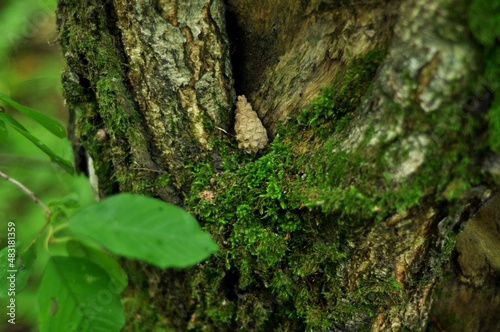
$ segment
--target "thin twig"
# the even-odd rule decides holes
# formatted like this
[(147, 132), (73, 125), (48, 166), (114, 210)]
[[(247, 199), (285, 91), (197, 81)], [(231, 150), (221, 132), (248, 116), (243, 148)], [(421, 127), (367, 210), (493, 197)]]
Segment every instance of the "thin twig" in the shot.
[(162, 170), (158, 170), (149, 168), (139, 167), (132, 167), (132, 169), (137, 170), (141, 170), (153, 172), (160, 173), (165, 172)]
[(446, 332), (445, 331), (441, 326), (434, 315), (430, 312), (429, 313), (429, 314), (431, 318), (436, 326), (438, 330), (438, 331), (442, 332)]
[(235, 137), (235, 136), (231, 134), (222, 128), (221, 128), (217, 126), (215, 126), (215, 128), (225, 133), (230, 136)]
[(0, 171), (0, 177), (1, 177), (17, 186), (19, 188), (26, 194), (37, 204), (43, 208), (49, 218), (49, 220), (52, 213), (52, 212), (47, 206), (36, 197), (34, 193), (21, 183), (18, 181), (10, 177), (4, 173)]

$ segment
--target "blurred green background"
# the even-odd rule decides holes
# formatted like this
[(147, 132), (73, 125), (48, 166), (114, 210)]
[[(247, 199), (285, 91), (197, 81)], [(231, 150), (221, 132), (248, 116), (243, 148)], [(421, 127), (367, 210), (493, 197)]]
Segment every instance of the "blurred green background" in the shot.
[[(60, 79), (64, 63), (58, 40), (56, 25), (56, 0), (2, 0), (0, 4), (0, 91), (20, 103), (31, 107), (67, 125), (67, 112), (64, 106)], [(49, 158), (29, 141), (8, 127), (8, 136), (5, 142), (0, 143), (0, 171), (21, 182), (35, 193), (37, 197), (47, 205), (64, 197), (73, 196), (86, 203), (93, 200), (87, 178), (71, 176), (50, 162)], [(0, 249), (6, 247), (7, 222), (15, 221), (17, 242), (20, 251), (24, 250), (42, 227), (46, 220), (44, 211), (14, 185), (0, 178)], [(16, 326), (7, 323), (6, 306), (8, 299), (0, 299), (1, 314), (0, 331), (36, 331), (36, 317), (37, 313), (36, 290), (47, 256), (47, 250), (42, 246), (38, 247), (39, 254), (33, 274), (30, 278), (27, 288), (16, 295)], [(13, 116), (54, 151), (65, 159), (72, 160), (72, 151), (69, 141), (59, 139), (34, 122), (0, 101), (0, 105), (9, 114)], [(5, 268), (8, 262), (0, 262), (0, 268)], [(7, 285), (6, 281), (2, 280), (0, 285)]]

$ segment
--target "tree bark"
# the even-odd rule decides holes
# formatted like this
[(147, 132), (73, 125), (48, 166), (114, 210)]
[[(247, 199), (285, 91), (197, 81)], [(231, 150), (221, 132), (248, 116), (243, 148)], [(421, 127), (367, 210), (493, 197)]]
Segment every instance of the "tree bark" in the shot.
[(275, 124), (285, 122), (312, 101), (324, 87), (331, 83), (333, 77), (342, 73), (350, 59), (371, 50), (385, 48), (390, 40), (400, 1), (386, 1), (360, 2), (349, 5), (341, 1), (294, 1), (280, 0), (256, 5), (252, 0), (229, 0), (228, 5), (228, 33), (234, 43), (234, 51), (232, 59), (236, 81), (235, 87), (238, 94), (246, 94), (271, 134), (275, 133)]
[[(99, 183), (99, 196), (104, 197), (116, 191), (148, 192), (165, 200), (180, 204), (186, 161), (202, 159), (209, 149), (207, 137), (216, 134), (214, 128), (228, 129), (230, 122), (229, 109), (234, 100), (222, 2), (195, 1), (172, 3), (166, 1), (129, 3), (125, 1), (87, 1), (76, 3), (62, 1), (59, 6), (59, 21), (62, 45), (68, 65), (63, 78), (69, 109), (76, 114), (76, 135), (92, 158)], [(107, 135), (100, 140), (96, 135), (99, 130)], [(156, 186), (155, 182), (168, 185)]]
[[(471, 331), (500, 329), (494, 317), (500, 306), (496, 277), (500, 268), (494, 251), (499, 245), (498, 226), (498, 157), (488, 149), (488, 112), (492, 95), (479, 81), (484, 65), (480, 47), (470, 34), (466, 15), (469, 2), (460, 0), (351, 2), (345, 1), (275, 1), (260, 3), (246, 0), (150, 1), (59, 1), (58, 15), (61, 42), (68, 66), (63, 75), (64, 92), (70, 111), (74, 113), (74, 145), (81, 145), (92, 159), (100, 198), (122, 191), (147, 194), (181, 206), (192, 212), (220, 245), (220, 251), (204, 263), (184, 271), (161, 271), (136, 262), (124, 262), (131, 284), (123, 300), (128, 316), (126, 330), (149, 330), (162, 327), (182, 331), (345, 331), (456, 330), (465, 325)], [(236, 95), (246, 95), (272, 138), (267, 148), (251, 157), (238, 150), (232, 130)], [(472, 305), (469, 299), (476, 299), (474, 316), (462, 314), (462, 307)]]

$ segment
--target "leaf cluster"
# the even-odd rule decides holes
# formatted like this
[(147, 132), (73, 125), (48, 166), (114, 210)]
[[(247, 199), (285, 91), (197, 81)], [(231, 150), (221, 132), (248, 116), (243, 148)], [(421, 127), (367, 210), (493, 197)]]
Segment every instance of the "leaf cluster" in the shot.
[[(63, 197), (53, 202), (47, 210), (47, 220), (33, 240), (27, 245), (11, 240), (11, 244), (0, 251), (0, 259), (12, 265), (3, 264), (0, 270), (0, 278), (5, 279), (15, 273), (15, 280), (9, 288), (0, 290), (0, 297), (10, 301), (26, 287), (39, 257), (47, 258), (44, 273), (37, 292), (39, 312), (40, 331), (66, 331), (79, 330), (102, 331), (118, 331), (123, 327), (125, 320), (119, 295), (128, 284), (128, 278), (116, 260), (115, 255), (146, 262), (161, 268), (187, 268), (205, 259), (219, 248), (209, 234), (203, 231), (195, 218), (181, 208), (150, 197), (130, 194), (120, 194), (84, 207), (75, 196)], [(16, 130), (49, 156), (56, 163), (69, 173), (73, 173), (71, 163), (60, 157), (10, 115), (0, 112), (0, 131), (6, 136), (6, 125)], [(57, 122), (37, 111), (16, 102), (4, 94), (0, 94), (0, 99), (44, 127), (59, 138), (65, 137), (64, 128)], [(15, 223), (8, 223), (13, 230), (10, 236), (15, 236)]]
[[(54, 162), (67, 172), (71, 174), (73, 173), (73, 167), (72, 162), (66, 160), (53, 151), (39, 139), (32, 134), (19, 122), (13, 117), (8, 114), (4, 110), (0, 108), (0, 143), (6, 141), (8, 136), (7, 126), (15, 130), (30, 141), (42, 151), (50, 157), (52, 162)], [(20, 104), (13, 100), (5, 94), (0, 93), (0, 100), (4, 102), (16, 110), (22, 113), (29, 118), (33, 120), (46, 129), (51, 133), (59, 138), (66, 138), (66, 133), (64, 127), (58, 122), (54, 120), (42, 113), (29, 107)]]

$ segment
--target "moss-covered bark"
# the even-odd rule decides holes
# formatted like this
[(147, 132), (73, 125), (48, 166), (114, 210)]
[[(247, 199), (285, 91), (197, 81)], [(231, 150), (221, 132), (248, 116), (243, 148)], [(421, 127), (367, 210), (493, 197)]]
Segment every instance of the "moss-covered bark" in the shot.
[[(463, 0), (363, 2), (351, 1), (272, 2), (252, 7), (248, 1), (231, 0), (227, 12), (230, 40), (237, 48), (233, 61), (237, 91), (248, 95), (274, 139), (260, 154), (251, 157), (238, 150), (234, 137), (225, 133), (230, 122), (225, 116), (232, 93), (221, 3), (145, 2), (133, 5), (118, 0), (101, 4), (64, 2), (60, 4), (61, 39), (68, 63), (64, 87), (70, 108), (77, 110), (76, 133), (95, 162), (104, 195), (118, 190), (147, 193), (184, 206), (197, 217), (221, 247), (209, 260), (185, 271), (162, 271), (134, 262), (124, 262), (132, 282), (123, 299), (128, 318), (126, 330), (227, 331), (385, 331), (437, 329), (456, 325), (452, 318), (457, 303), (483, 294), (468, 285), (489, 287), (487, 291), (499, 293), (492, 280), (499, 272), (489, 250), (497, 244), (474, 228), (458, 239), (460, 258), (456, 260), (455, 240), (461, 227), (488, 200), (495, 197), (499, 171), (494, 132), (495, 111), (489, 111), (492, 95), (498, 87), (491, 81), (493, 56), (499, 43), (491, 43), (469, 9), (480, 5)], [(93, 136), (99, 128), (105, 128), (110, 138), (99, 143)], [(470, 241), (486, 242), (487, 250), (469, 251)], [(486, 257), (486, 264), (470, 264), (470, 257)], [(461, 275), (461, 285), (445, 283)], [(448, 301), (443, 292), (457, 294)], [(461, 287), (469, 287), (464, 293), (455, 292)]]
[(203, 159), (211, 149), (207, 138), (218, 133), (215, 128), (228, 129), (231, 120), (229, 106), (234, 100), (222, 1), (194, 1), (175, 3), (149, 1), (130, 3), (123, 1), (59, 1), (58, 17), (61, 43), (68, 66), (63, 75), (65, 98), (74, 114), (76, 145), (81, 143), (93, 161), (99, 184), (99, 196), (104, 197), (119, 190), (146, 193), (182, 205), (182, 194), (188, 174), (185, 170), (186, 163)]
[(238, 94), (246, 94), (272, 136), (276, 133), (276, 125), (296, 116), (297, 110), (306, 107), (318, 94), (321, 89), (332, 82), (332, 78), (342, 74), (350, 60), (370, 50), (385, 48), (392, 37), (392, 29), (397, 18), (400, 1), (298, 1), (278, 0), (257, 4), (251, 0), (228, 0), (228, 33), (232, 40), (232, 59), (236, 81), (235, 87)]

